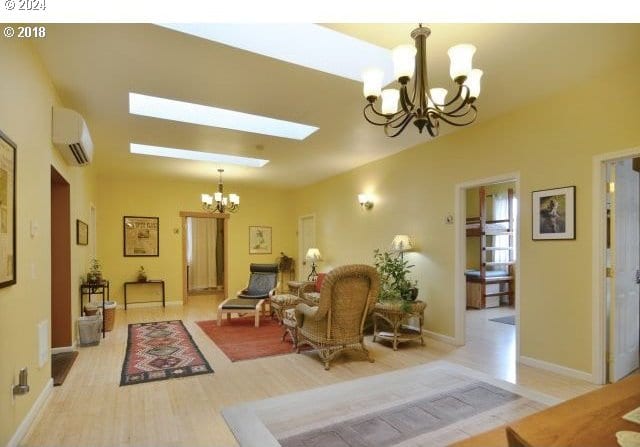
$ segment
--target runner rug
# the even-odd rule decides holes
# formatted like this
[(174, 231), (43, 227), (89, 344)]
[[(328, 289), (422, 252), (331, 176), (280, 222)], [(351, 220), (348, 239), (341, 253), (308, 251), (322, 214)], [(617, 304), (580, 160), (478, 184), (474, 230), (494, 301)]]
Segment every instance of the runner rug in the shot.
[(123, 365), (120, 386), (209, 373), (214, 372), (194, 342), (191, 336), (180, 320), (170, 321), (129, 324), (126, 356)]
[(447, 445), (506, 424), (555, 404), (558, 400), (537, 392), (493, 378), (479, 372), (443, 361), (438, 361), (423, 365), (304, 391), (224, 408), (222, 414), (241, 447), (308, 446), (339, 447), (434, 446)]
[(218, 326), (215, 320), (200, 321), (196, 322), (203, 331), (232, 362), (270, 356), (286, 354), (294, 352), (289, 336), (282, 340), (284, 329), (277, 321), (269, 317), (261, 318), (259, 327), (254, 327), (254, 318), (241, 317), (241, 318), (222, 319), (222, 325)]

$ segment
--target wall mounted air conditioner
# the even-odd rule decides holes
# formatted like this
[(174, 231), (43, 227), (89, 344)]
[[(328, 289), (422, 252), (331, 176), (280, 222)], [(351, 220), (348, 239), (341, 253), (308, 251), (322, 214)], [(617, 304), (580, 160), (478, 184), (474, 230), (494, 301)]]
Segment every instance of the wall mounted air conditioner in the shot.
[(69, 165), (76, 166), (84, 166), (91, 162), (93, 150), (93, 145), (89, 131), (85, 122), (81, 115), (74, 111), (69, 109), (58, 107), (53, 107), (52, 112), (52, 140), (54, 144), (59, 150)]

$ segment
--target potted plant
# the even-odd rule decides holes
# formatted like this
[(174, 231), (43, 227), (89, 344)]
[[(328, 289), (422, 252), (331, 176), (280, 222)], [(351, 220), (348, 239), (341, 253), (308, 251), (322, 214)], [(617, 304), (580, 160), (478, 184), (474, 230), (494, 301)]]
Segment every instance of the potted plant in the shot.
[(102, 276), (101, 263), (95, 258), (91, 260), (89, 272), (87, 274), (87, 283), (92, 284), (97, 284), (102, 282)]
[(146, 282), (147, 280), (147, 276), (144, 266), (140, 266), (140, 267), (137, 274), (137, 281), (140, 282)]
[(387, 252), (376, 249), (374, 252), (374, 264), (380, 276), (380, 284), (379, 301), (399, 301), (408, 307), (408, 302), (416, 299), (418, 290), (416, 286), (418, 282), (410, 280), (407, 276), (413, 266), (399, 256), (395, 256)]

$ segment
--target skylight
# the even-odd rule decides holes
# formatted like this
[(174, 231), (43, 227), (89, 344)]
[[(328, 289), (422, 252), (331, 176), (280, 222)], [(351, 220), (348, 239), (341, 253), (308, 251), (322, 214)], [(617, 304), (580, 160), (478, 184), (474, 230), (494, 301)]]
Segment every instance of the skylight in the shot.
[(303, 140), (319, 128), (317, 127), (256, 115), (203, 105), (134, 93), (129, 92), (129, 112), (132, 114), (202, 125), (274, 136), (299, 140)]
[(179, 24), (157, 24), (163, 27), (287, 62), (357, 81), (361, 81), (363, 72), (372, 66), (379, 67), (384, 71), (384, 86), (394, 79), (391, 54), (389, 50), (316, 24), (271, 24), (263, 23), (241, 24), (213, 24), (181, 23)]
[(149, 155), (190, 160), (203, 161), (238, 165), (252, 167), (262, 167), (267, 164), (269, 160), (245, 157), (196, 151), (190, 150), (130, 143), (130, 152), (136, 154)]

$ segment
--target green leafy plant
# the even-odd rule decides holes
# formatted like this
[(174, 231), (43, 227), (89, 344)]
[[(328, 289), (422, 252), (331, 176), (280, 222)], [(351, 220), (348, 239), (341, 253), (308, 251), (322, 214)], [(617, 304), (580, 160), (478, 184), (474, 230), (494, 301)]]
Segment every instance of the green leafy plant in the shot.
[(94, 258), (90, 262), (90, 266), (89, 271), (87, 274), (87, 283), (99, 283), (102, 279), (102, 266), (100, 261)]
[(408, 307), (412, 296), (413, 290), (416, 286), (418, 282), (409, 280), (407, 276), (411, 271), (410, 269), (414, 267), (399, 256), (395, 256), (386, 251), (376, 249), (374, 252), (374, 264), (380, 276), (380, 284), (379, 301), (397, 301)]

